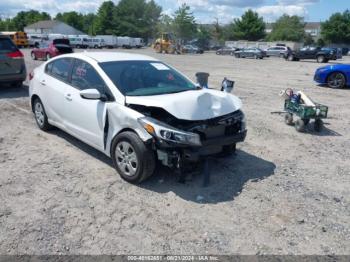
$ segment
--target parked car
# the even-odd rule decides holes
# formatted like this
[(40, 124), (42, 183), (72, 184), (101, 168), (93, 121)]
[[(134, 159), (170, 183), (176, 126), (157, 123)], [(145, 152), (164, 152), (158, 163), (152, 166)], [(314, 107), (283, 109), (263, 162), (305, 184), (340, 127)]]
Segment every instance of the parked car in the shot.
[(21, 86), (26, 77), (26, 69), (24, 59), (24, 57), (22, 53), (11, 40), (9, 37), (0, 35), (0, 84), (7, 83), (17, 87)]
[(53, 57), (64, 54), (71, 53), (73, 52), (72, 47), (71, 49), (70, 43), (68, 39), (55, 39), (55, 40), (48, 42), (43, 42), (39, 44), (39, 47), (33, 49), (31, 53), (31, 56), (33, 60), (41, 59), (48, 60)]
[(235, 151), (236, 143), (244, 141), (247, 132), (240, 99), (231, 94), (212, 89), (202, 89), (182, 74), (159, 60), (143, 55), (109, 52), (88, 52), (65, 55), (51, 59), (34, 70), (30, 75), (30, 83), (29, 92), (31, 105), (38, 127), (45, 131), (55, 126), (67, 132), (112, 158), (115, 168), (123, 179), (136, 184), (149, 177), (155, 171), (156, 161), (170, 168), (185, 168), (197, 163), (203, 157), (223, 152), (227, 153)]
[(270, 47), (265, 50), (266, 54), (267, 57), (274, 56), (281, 57), (283, 58), (291, 49), (289, 47), (283, 46), (273, 46), (271, 47)]
[(294, 51), (290, 50), (285, 56), (284, 58), (289, 61), (298, 61), (304, 59), (316, 59), (318, 63), (327, 63), (329, 60), (334, 59), (334, 50), (332, 49), (323, 49), (319, 47), (305, 47), (301, 49), (296, 51)]
[(40, 43), (44, 41), (48, 41), (49, 40), (47, 35), (35, 34), (28, 34), (28, 42), (30, 47), (38, 47)]
[(186, 45), (182, 47), (182, 52), (185, 53), (199, 54), (203, 54), (204, 52), (204, 50), (194, 45)]
[(249, 57), (257, 59), (264, 59), (262, 58), (266, 57), (266, 52), (258, 48), (253, 47), (251, 48), (246, 48), (236, 51), (235, 52), (235, 57), (238, 58), (244, 58)]
[(229, 55), (234, 56), (235, 51), (238, 51), (238, 49), (234, 47), (224, 47), (222, 48), (217, 50), (216, 53), (218, 55)]
[(350, 65), (348, 64), (337, 64), (335, 65), (330, 65), (323, 67), (320, 68), (316, 70), (314, 78), (315, 81), (320, 84), (324, 84), (332, 88), (345, 88), (346, 86), (350, 86)]

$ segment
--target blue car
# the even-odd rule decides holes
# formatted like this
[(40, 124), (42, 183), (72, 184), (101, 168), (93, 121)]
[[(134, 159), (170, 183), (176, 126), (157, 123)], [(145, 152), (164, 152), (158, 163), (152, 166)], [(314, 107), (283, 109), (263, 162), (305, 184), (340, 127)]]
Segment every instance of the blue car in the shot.
[(334, 65), (330, 65), (317, 69), (315, 73), (314, 80), (315, 81), (320, 84), (324, 84), (332, 88), (345, 88), (346, 86), (350, 86), (350, 65), (344, 64), (338, 64)]

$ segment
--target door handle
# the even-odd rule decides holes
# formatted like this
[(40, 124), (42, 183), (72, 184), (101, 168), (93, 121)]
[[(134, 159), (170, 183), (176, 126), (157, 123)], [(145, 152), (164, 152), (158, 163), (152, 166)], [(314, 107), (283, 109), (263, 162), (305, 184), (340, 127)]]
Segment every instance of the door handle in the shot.
[(45, 80), (42, 80), (40, 83), (41, 85), (46, 86), (46, 84)]
[(66, 100), (71, 101), (72, 101), (72, 99), (71, 94), (66, 94), (65, 96)]

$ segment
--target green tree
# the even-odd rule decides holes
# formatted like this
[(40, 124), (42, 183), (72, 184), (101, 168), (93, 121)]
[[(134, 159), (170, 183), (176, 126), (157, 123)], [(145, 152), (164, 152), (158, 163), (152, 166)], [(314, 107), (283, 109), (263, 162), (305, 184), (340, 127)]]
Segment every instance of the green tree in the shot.
[(29, 11), (23, 11), (19, 12), (16, 16), (11, 19), (11, 23), (13, 24), (13, 30), (19, 31), (23, 31), (25, 26), (29, 25), (42, 20), (51, 20), (51, 18), (49, 14), (45, 12), (40, 12), (35, 10), (31, 10)]
[(157, 28), (156, 28), (159, 33), (162, 32), (172, 32), (173, 30), (173, 18), (170, 16), (166, 14), (162, 14), (157, 24)]
[(184, 4), (176, 11), (175, 10), (173, 21), (173, 27), (176, 34), (180, 39), (184, 40), (188, 40), (192, 38), (196, 32), (197, 27), (196, 25), (195, 18), (188, 5)]
[(123, 36), (140, 37), (146, 38), (151, 37), (155, 35), (157, 26), (162, 10), (163, 9), (152, 0), (151, 1), (139, 0), (121, 0), (115, 9), (114, 18), (115, 30), (115, 34)]
[(90, 35), (96, 35), (95, 25), (96, 15), (92, 13), (90, 13), (83, 16), (83, 26), (82, 31), (85, 32)]
[(95, 30), (96, 34), (104, 35), (105, 34), (112, 34), (114, 31), (114, 16), (115, 6), (113, 2), (111, 1), (106, 1), (102, 3), (103, 4), (99, 7), (95, 21)]
[(58, 13), (55, 18), (55, 19), (63, 22), (79, 30), (83, 31), (84, 29), (84, 16), (81, 14), (74, 11), (70, 11), (72, 12)]
[(230, 32), (229, 32), (232, 39), (241, 40), (256, 41), (264, 38), (265, 36), (265, 24), (262, 17), (259, 17), (258, 13), (255, 12), (251, 10), (249, 10), (244, 13), (240, 19), (234, 19), (234, 20), (230, 27)]
[(209, 46), (210, 41), (212, 38), (212, 36), (210, 30), (206, 27), (202, 25), (198, 27), (197, 34), (196, 33), (197, 40), (197, 44), (202, 48), (208, 48)]
[(268, 36), (268, 40), (273, 41), (294, 41), (298, 42), (303, 40), (305, 36), (305, 24), (302, 17), (296, 16), (290, 16), (285, 14), (279, 18), (273, 26), (272, 31)]
[(341, 13), (336, 13), (331, 16), (327, 21), (321, 24), (321, 34), (324, 40), (328, 42), (335, 43), (350, 43), (350, 11), (346, 10), (345, 12)]

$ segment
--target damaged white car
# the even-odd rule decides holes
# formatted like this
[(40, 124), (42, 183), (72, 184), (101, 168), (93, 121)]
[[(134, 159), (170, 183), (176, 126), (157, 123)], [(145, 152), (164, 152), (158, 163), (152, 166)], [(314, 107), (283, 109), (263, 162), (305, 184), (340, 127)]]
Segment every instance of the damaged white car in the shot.
[(244, 141), (247, 132), (241, 102), (238, 98), (231, 94), (215, 90), (202, 88), (168, 65), (151, 57), (133, 54), (108, 52), (86, 52), (60, 56), (42, 64), (29, 75), (31, 105), (38, 127), (45, 131), (54, 126), (61, 129), (111, 157), (116, 169), (123, 179), (133, 183), (139, 183), (153, 174), (157, 160), (167, 167), (180, 169), (199, 161), (204, 157), (222, 152), (228, 153), (235, 150), (236, 143)]

